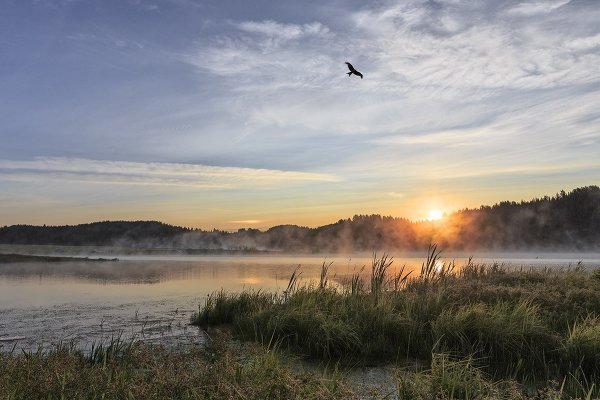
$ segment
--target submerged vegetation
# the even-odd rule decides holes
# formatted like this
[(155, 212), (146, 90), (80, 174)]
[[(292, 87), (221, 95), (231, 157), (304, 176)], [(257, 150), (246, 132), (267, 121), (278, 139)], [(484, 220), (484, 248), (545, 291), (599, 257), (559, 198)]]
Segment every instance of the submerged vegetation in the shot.
[(348, 278), (340, 285), (329, 284), (328, 265), (324, 264), (320, 282), (303, 285), (298, 283), (299, 270), (294, 273), (286, 290), (282, 294), (257, 291), (232, 294), (221, 291), (211, 294), (192, 321), (204, 327), (229, 326), (237, 338), (269, 344), (276, 343), (282, 348), (314, 359), (353, 365), (370, 365), (384, 362), (413, 366), (398, 375), (398, 393), (413, 393), (408, 398), (434, 398), (437, 393), (446, 393), (446, 398), (514, 398), (543, 390), (551, 399), (569, 395), (590, 398), (600, 397), (600, 319), (600, 280), (597, 273), (586, 272), (580, 267), (559, 271), (547, 269), (509, 270), (497, 265), (478, 265), (470, 261), (460, 268), (453, 263), (442, 263), (436, 246), (432, 246), (418, 276), (412, 277), (402, 269), (392, 276), (388, 273), (392, 260), (386, 256), (373, 258), (370, 281), (365, 283), (359, 272)]

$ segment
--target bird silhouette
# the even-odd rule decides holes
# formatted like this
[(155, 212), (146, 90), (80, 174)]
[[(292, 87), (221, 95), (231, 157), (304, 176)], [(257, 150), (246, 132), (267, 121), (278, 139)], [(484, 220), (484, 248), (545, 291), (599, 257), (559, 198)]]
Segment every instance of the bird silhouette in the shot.
[(349, 62), (345, 62), (347, 65), (350, 72), (347, 73), (349, 77), (353, 74), (357, 75), (358, 76), (362, 79), (363, 79), (363, 74), (356, 70)]

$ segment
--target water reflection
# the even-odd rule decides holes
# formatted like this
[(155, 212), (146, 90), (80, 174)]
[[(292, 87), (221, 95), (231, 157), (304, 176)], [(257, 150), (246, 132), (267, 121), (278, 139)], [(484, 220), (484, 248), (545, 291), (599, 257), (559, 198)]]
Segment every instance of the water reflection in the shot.
[[(250, 257), (166, 257), (141, 258), (129, 257), (117, 262), (85, 262), (0, 264), (0, 350), (10, 350), (15, 343), (18, 348), (30, 348), (70, 340), (84, 347), (95, 341), (115, 335), (174, 346), (202, 342), (204, 338), (202, 331), (189, 325), (189, 318), (210, 293), (221, 289), (231, 292), (247, 289), (284, 290), (295, 267), (301, 265), (302, 281), (318, 281), (324, 257)], [(499, 262), (515, 266), (537, 265), (567, 267), (583, 259), (585, 266), (592, 268), (600, 265), (600, 255), (521, 255), (511, 256), (485, 255), (475, 258), (475, 262)], [(364, 275), (370, 274), (371, 255), (328, 257), (327, 262), (333, 261), (328, 280), (337, 284), (366, 265)], [(406, 265), (405, 273), (419, 268), (423, 259), (418, 257), (397, 257), (390, 273)], [(444, 260), (455, 260), (459, 267), (468, 256), (447, 254)]]
[(82, 347), (89, 347), (91, 343), (117, 335), (171, 346), (202, 342), (204, 338), (202, 331), (189, 325), (189, 319), (208, 294), (221, 289), (232, 292), (247, 289), (280, 290), (286, 287), (289, 277), (298, 264), (302, 265), (304, 280), (318, 279), (322, 258), (267, 259), (222, 257), (217, 259), (206, 258), (178, 261), (158, 259), (152, 260), (129, 260), (114, 262), (81, 262), (0, 264), (0, 350), (10, 350), (14, 344), (18, 348), (35, 349), (39, 345), (47, 347), (54, 343), (72, 341)]

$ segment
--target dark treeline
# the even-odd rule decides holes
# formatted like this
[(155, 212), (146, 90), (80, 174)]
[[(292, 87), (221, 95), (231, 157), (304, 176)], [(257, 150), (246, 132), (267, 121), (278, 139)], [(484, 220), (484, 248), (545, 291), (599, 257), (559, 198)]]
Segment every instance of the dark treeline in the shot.
[(502, 202), (493, 206), (484, 206), (474, 210), (465, 210), (452, 214), (447, 222), (448, 228), (437, 235), (440, 244), (455, 248), (470, 248), (474, 246), (491, 249), (520, 248), (557, 248), (596, 249), (600, 248), (600, 189), (597, 185), (575, 189), (568, 193), (562, 191), (553, 197), (545, 197), (525, 202)]
[(189, 229), (170, 225), (155, 221), (105, 221), (78, 225), (54, 226), (12, 225), (0, 228), (0, 244), (41, 244), (64, 245), (115, 245), (121, 242), (125, 243), (140, 242), (153, 242), (157, 245), (169, 243), (177, 236), (190, 230)]
[(403, 218), (385, 217), (378, 215), (357, 215), (350, 219), (342, 219), (335, 223), (315, 228), (300, 227), (295, 225), (276, 226), (264, 231), (256, 229), (241, 229), (235, 232), (193, 230), (168, 225), (158, 222), (103, 222), (73, 226), (44, 227), (21, 225), (0, 228), (0, 243), (9, 244), (100, 245), (128, 246), (141, 248), (154, 247), (169, 247), (180, 249), (268, 250), (294, 252), (336, 252), (389, 250), (423, 250), (432, 242), (438, 243), (442, 248), (452, 250), (481, 250), (570, 249), (585, 250), (600, 250), (600, 187), (590, 186), (576, 189), (568, 193), (563, 191), (554, 196), (518, 202), (502, 202), (495, 205), (458, 211), (437, 222), (412, 222)]

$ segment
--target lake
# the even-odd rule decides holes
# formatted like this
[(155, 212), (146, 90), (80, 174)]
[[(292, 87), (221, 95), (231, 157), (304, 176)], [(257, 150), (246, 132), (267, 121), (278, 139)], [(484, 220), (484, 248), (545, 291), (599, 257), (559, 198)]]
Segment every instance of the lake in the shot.
[[(124, 339), (138, 339), (171, 347), (202, 343), (206, 339), (201, 329), (189, 325), (190, 317), (213, 291), (222, 290), (234, 292), (246, 289), (284, 291), (293, 272), (299, 265), (303, 282), (318, 281), (322, 262), (333, 262), (329, 275), (331, 284), (339, 285), (349, 276), (365, 265), (365, 277), (369, 272), (372, 257), (368, 255), (304, 256), (127, 256), (118, 257), (120, 261), (94, 262), (20, 263), (0, 264), (0, 350), (49, 348), (59, 342), (70, 342), (85, 349), (93, 343), (119, 335)], [(574, 268), (580, 260), (584, 268), (596, 268), (600, 266), (600, 253), (510, 253), (475, 253), (474, 261), (487, 263), (498, 262), (514, 268), (548, 266), (554, 268)], [(423, 260), (422, 255), (407, 254), (393, 255), (395, 259), (391, 273), (406, 264), (406, 270), (419, 269)], [(443, 257), (444, 261), (455, 261), (459, 266), (466, 261), (467, 255), (448, 254)]]

